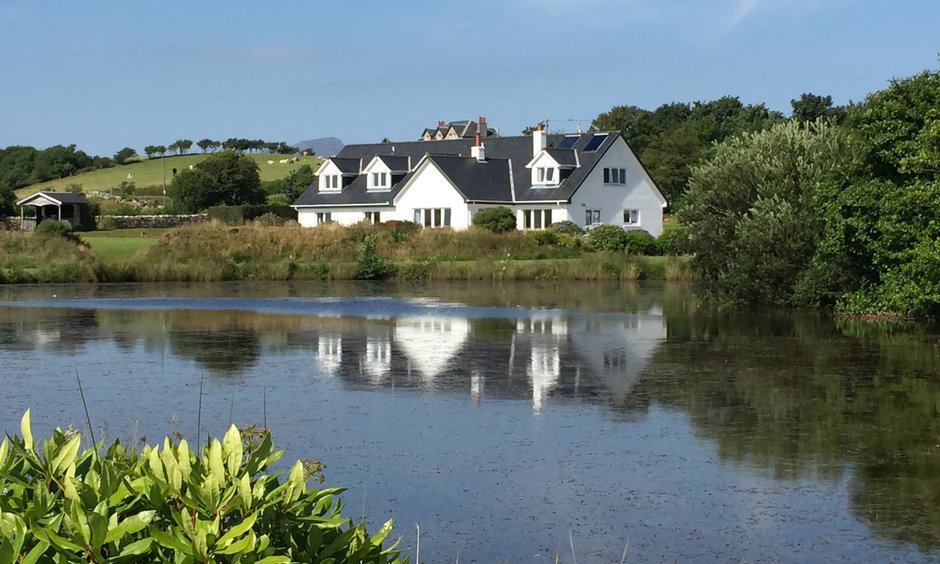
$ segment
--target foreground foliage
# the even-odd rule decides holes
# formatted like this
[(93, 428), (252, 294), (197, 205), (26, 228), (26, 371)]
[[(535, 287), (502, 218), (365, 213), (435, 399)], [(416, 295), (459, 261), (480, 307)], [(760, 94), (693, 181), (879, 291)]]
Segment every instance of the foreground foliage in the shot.
[(200, 453), (193, 452), (185, 440), (164, 439), (162, 446), (145, 446), (139, 453), (114, 442), (103, 455), (93, 448), (80, 451), (81, 435), (57, 429), (51, 438), (34, 445), (28, 410), (21, 422), (21, 436), (8, 437), (0, 445), (0, 562), (43, 563), (92, 562), (257, 563), (269, 564), (295, 562), (376, 563), (399, 562), (397, 550), (381, 546), (391, 527), (390, 520), (373, 536), (341, 515), (340, 489), (308, 489), (303, 464), (298, 460), (290, 469), (285, 480), (268, 468), (281, 457), (266, 432), (258, 443), (244, 443), (239, 431), (232, 426), (221, 441), (212, 438)]

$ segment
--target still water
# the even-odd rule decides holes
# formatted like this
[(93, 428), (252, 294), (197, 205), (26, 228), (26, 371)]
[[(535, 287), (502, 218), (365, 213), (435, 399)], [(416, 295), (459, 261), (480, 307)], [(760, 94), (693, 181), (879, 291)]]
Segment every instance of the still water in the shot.
[(458, 284), (419, 286), (241, 283), (237, 284), (0, 287), (0, 431), (17, 433), (20, 414), (30, 406), (36, 434), (47, 434), (55, 425), (86, 428), (76, 380), (79, 374), (98, 438), (155, 442), (167, 432), (196, 436), (201, 386), (202, 432), (222, 433), (228, 424), (268, 423), (287, 460), (308, 456), (325, 462), (326, 485), (346, 485), (346, 513), (375, 527), (390, 516), (405, 552), (413, 556), (419, 535), (423, 562), (572, 562), (572, 545), (578, 562), (620, 562), (626, 545), (628, 561), (918, 562), (940, 560), (940, 369), (937, 332), (921, 326), (878, 324), (808, 314), (717, 312), (701, 309), (687, 288), (667, 285), (527, 284)]

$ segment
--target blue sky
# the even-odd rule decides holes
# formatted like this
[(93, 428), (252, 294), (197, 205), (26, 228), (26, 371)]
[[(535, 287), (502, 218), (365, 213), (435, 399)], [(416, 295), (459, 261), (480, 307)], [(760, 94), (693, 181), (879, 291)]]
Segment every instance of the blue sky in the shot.
[(789, 101), (804, 92), (832, 95), (836, 103), (862, 100), (867, 93), (886, 87), (890, 79), (940, 67), (940, 0), (913, 0), (447, 0), (308, 2), (102, 2), (1, 0), (0, 17), (0, 146), (72, 144), (92, 154), (110, 155), (122, 147), (172, 143), (177, 139), (245, 137), (292, 142), (333, 135), (348, 143), (414, 139), (439, 120), (485, 117), (505, 135), (517, 135), (525, 126), (549, 118), (551, 129), (571, 130), (616, 105), (631, 104), (650, 109), (667, 102), (709, 100), (728, 94), (790, 114)]

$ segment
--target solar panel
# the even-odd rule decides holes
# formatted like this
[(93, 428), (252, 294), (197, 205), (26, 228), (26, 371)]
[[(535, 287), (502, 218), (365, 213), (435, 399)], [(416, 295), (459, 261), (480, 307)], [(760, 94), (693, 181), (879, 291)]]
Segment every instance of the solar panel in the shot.
[(607, 137), (607, 134), (595, 134), (584, 148), (583, 151), (588, 152), (592, 151), (596, 151)]
[(573, 147), (576, 142), (580, 139), (580, 136), (574, 135), (576, 136), (565, 136), (559, 145), (559, 148), (564, 149), (569, 149)]

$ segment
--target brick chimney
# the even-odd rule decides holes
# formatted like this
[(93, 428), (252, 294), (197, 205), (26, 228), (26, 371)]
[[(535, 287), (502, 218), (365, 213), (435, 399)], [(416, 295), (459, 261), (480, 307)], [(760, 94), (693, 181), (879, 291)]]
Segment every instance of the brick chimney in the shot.
[(485, 161), (485, 148), (481, 141), (481, 134), (478, 132), (475, 136), (475, 142), (473, 147), (471, 147), (471, 157), (476, 159), (479, 163)]
[(488, 132), (486, 120), (485, 116), (479, 116), (478, 121), (478, 134), (483, 138), (488, 137)]
[(443, 120), (438, 120), (438, 127), (444, 127), (445, 123), (445, 121)]

